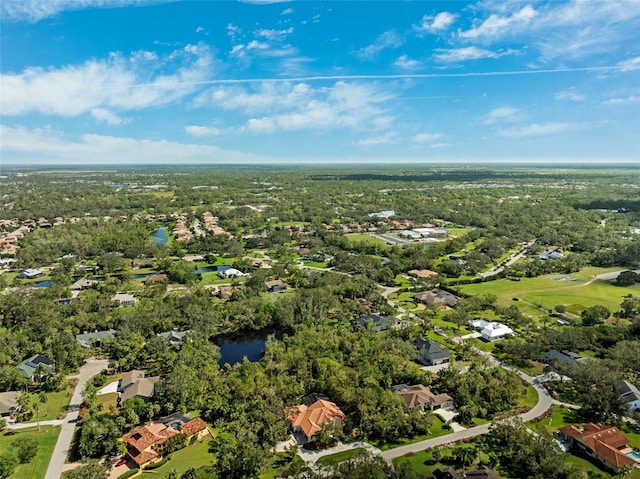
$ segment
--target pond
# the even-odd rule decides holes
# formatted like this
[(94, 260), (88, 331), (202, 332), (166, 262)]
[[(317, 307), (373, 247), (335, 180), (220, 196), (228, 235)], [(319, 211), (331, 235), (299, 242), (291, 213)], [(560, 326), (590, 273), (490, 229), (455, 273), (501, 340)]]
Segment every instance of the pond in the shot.
[(151, 276), (159, 274), (158, 272), (151, 272), (149, 273), (138, 273), (133, 275), (134, 279), (145, 279), (151, 277)]
[(221, 357), (218, 364), (222, 366), (227, 363), (233, 365), (242, 362), (244, 357), (253, 362), (259, 361), (263, 355), (266, 343), (273, 335), (277, 338), (281, 336), (280, 330), (272, 329), (266, 329), (255, 331), (248, 331), (232, 335), (224, 335), (220, 336), (216, 339), (216, 343), (220, 348)]
[(152, 241), (152, 246), (156, 246), (160, 244), (165, 245), (167, 245), (168, 239), (168, 238), (165, 227), (161, 226), (158, 230), (150, 235), (153, 240)]
[(221, 265), (219, 266), (211, 266), (199, 267), (194, 270), (194, 273), (201, 273), (216, 272), (223, 271), (231, 268), (227, 265)]
[(52, 285), (52, 281), (50, 280), (45, 280), (43, 281), (37, 282), (32, 285), (33, 287), (40, 288), (50, 288)]

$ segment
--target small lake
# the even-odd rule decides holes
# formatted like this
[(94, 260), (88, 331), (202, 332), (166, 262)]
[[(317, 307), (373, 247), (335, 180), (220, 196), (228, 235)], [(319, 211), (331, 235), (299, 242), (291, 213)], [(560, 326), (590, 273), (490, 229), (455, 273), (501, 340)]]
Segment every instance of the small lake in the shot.
[(257, 362), (262, 358), (267, 340), (271, 336), (280, 337), (280, 332), (275, 329), (264, 329), (266, 330), (249, 331), (236, 335), (229, 336), (225, 335), (220, 336), (216, 339), (216, 343), (220, 348), (221, 357), (218, 364), (222, 366), (227, 363), (233, 365), (242, 362), (244, 357), (253, 362)]
[(50, 280), (45, 280), (33, 284), (32, 286), (38, 288), (50, 288), (52, 285), (52, 281)]
[(231, 268), (227, 265), (221, 265), (219, 266), (208, 266), (196, 268), (193, 273), (201, 273), (216, 272), (223, 271)]
[(135, 274), (133, 275), (134, 279), (145, 279), (151, 277), (151, 276), (159, 274), (158, 272), (152, 272), (148, 273), (141, 273)]
[(160, 244), (165, 245), (167, 245), (168, 239), (168, 238), (165, 227), (161, 226), (158, 230), (150, 235), (152, 239), (152, 245), (155, 246)]

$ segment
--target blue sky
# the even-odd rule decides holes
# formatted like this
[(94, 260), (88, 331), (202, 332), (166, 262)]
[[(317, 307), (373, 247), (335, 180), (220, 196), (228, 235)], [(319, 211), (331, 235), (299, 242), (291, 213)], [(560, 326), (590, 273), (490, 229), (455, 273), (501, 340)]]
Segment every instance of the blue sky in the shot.
[(0, 3), (0, 165), (131, 163), (371, 163), (508, 161), (513, 162), (640, 162), (640, 1), (606, 0), (531, 2), (492, 0), (475, 2), (315, 1), (272, 2), (267, 0), (175, 2), (134, 0), (5, 0)]

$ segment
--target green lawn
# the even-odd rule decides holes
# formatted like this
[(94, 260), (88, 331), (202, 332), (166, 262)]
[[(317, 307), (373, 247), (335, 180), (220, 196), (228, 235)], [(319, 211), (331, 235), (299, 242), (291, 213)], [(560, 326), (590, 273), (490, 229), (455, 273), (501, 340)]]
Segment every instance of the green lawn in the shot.
[(153, 473), (157, 474), (159, 478), (164, 478), (171, 470), (175, 470), (178, 478), (187, 470), (191, 467), (198, 468), (204, 466), (208, 466), (213, 464), (214, 456), (209, 451), (209, 441), (206, 440), (192, 445), (171, 454), (168, 462), (160, 468), (149, 471), (144, 475)]
[(380, 441), (368, 441), (372, 444), (382, 450), (387, 450), (401, 446), (410, 444), (452, 433), (451, 429), (445, 429), (445, 423), (439, 416), (433, 415), (434, 420), (431, 428), (428, 434), (415, 436), (411, 438), (401, 439), (395, 442), (387, 443)]
[[(423, 478), (430, 478), (434, 470), (438, 468), (443, 468), (452, 467), (448, 460), (447, 462), (435, 462), (433, 459), (432, 451), (421, 451), (413, 455), (407, 455), (394, 459), (393, 463), (396, 469), (402, 464), (406, 463), (410, 464), (412, 470), (416, 472), (418, 477)], [(450, 457), (451, 455), (452, 448), (441, 448), (440, 450), (442, 458)], [(480, 457), (480, 459), (486, 462), (488, 458), (483, 452)], [(445, 461), (445, 459), (441, 459), (441, 461)], [(468, 470), (473, 468), (466, 468)]]
[(324, 456), (318, 459), (316, 463), (317, 464), (322, 466), (333, 465), (349, 460), (359, 453), (365, 450), (362, 448), (357, 448), (343, 451), (333, 454)]
[[(59, 392), (46, 393), (47, 400), (45, 403), (40, 405), (40, 409), (39, 420), (42, 421), (58, 419), (62, 412), (66, 411), (74, 391), (75, 387), (70, 385), (67, 389)], [(38, 419), (35, 414), (28, 422), (36, 422)]]
[(532, 408), (537, 404), (538, 400), (538, 394), (535, 388), (531, 385), (527, 385), (525, 393), (519, 398), (517, 406), (519, 408), (523, 407), (528, 406)]
[(42, 426), (39, 432), (36, 427), (19, 430), (14, 434), (0, 434), (0, 453), (8, 451), (12, 442), (19, 437), (33, 437), (38, 441), (39, 445), (38, 453), (29, 463), (19, 465), (10, 477), (18, 479), (22, 478), (37, 479), (45, 478), (44, 477), (60, 431), (60, 427), (46, 426)]
[(301, 457), (296, 455), (291, 462), (288, 461), (285, 453), (276, 453), (270, 462), (268, 469), (264, 472), (259, 475), (259, 479), (274, 479), (277, 475), (287, 467), (291, 465), (303, 466), (303, 461)]
[(387, 243), (382, 240), (366, 234), (348, 234), (344, 236), (352, 243), (362, 243), (376, 245), (382, 245), (387, 246)]
[(571, 312), (578, 313), (585, 308), (600, 304), (613, 311), (617, 310), (625, 295), (631, 294), (640, 295), (640, 284), (627, 287), (616, 286), (607, 281), (597, 280), (587, 285), (586, 283), (591, 280), (593, 275), (610, 271), (613, 269), (597, 268), (585, 268), (582, 272), (569, 274), (577, 281), (557, 281), (553, 279), (564, 275), (558, 274), (545, 275), (535, 278), (524, 278), (519, 281), (513, 281), (502, 279), (484, 283), (459, 286), (462, 292), (473, 295), (491, 293), (497, 295), (499, 303), (506, 305), (513, 304), (513, 297), (521, 298), (543, 306), (547, 309), (551, 309), (558, 304), (567, 305)]
[(316, 268), (327, 268), (328, 264), (329, 263), (325, 262), (309, 261), (306, 260), (302, 263), (306, 266)]

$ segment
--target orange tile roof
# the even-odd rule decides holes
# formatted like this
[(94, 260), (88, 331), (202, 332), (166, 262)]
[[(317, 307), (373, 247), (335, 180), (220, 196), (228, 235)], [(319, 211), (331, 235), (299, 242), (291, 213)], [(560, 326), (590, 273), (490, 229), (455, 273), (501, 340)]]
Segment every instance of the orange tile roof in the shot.
[(398, 392), (403, 399), (408, 408), (413, 408), (426, 403), (432, 407), (436, 406), (440, 406), (446, 402), (453, 400), (447, 393), (437, 394), (433, 394), (428, 388), (421, 384), (417, 385), (411, 386), (405, 391)]
[(124, 438), (124, 442), (131, 457), (134, 461), (140, 465), (146, 463), (149, 459), (143, 460), (145, 453), (157, 456), (155, 452), (146, 450), (156, 444), (162, 444), (170, 437), (180, 433), (172, 427), (157, 423), (152, 424), (140, 426)]
[(303, 404), (285, 409), (285, 417), (292, 423), (293, 427), (300, 427), (307, 437), (311, 437), (322, 430), (322, 426), (328, 422), (342, 422), (346, 416), (335, 403), (324, 400), (318, 400), (309, 406)]
[(188, 422), (181, 425), (179, 430), (186, 435), (191, 436), (204, 430), (207, 429), (207, 424), (200, 418), (195, 418)]
[(571, 425), (565, 426), (559, 429), (559, 433), (566, 437), (570, 437), (582, 443), (603, 461), (617, 469), (625, 465), (636, 465), (635, 461), (622, 452), (617, 450), (629, 445), (629, 441), (620, 430), (616, 427), (605, 426), (598, 423), (587, 423), (581, 428)]

